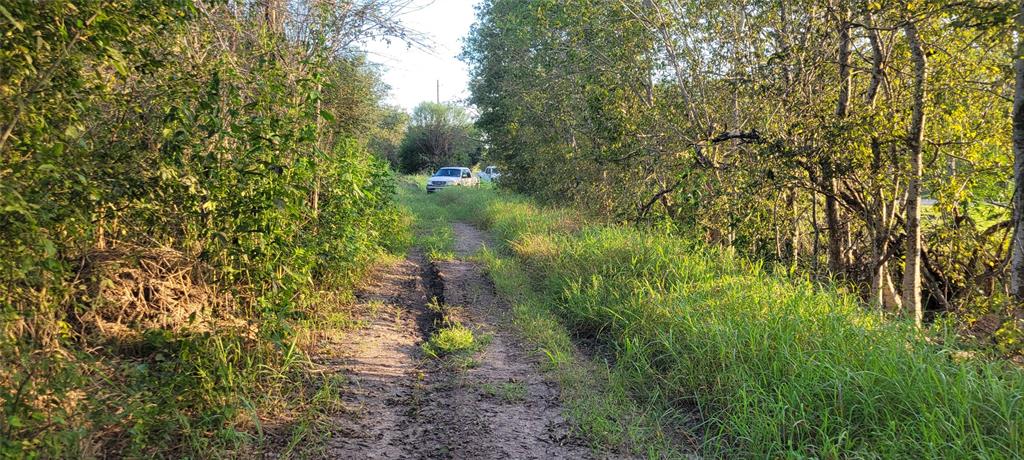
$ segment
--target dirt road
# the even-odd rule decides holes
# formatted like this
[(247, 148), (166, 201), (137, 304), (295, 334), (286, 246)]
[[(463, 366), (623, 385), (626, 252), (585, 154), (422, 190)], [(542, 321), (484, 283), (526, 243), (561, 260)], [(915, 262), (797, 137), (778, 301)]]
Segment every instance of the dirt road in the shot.
[[(376, 310), (372, 323), (349, 334), (330, 366), (347, 375), (348, 383), (342, 390), (345, 408), (332, 420), (336, 427), (324, 452), (328, 458), (407, 458), (506, 459), (595, 458), (595, 454), (570, 432), (570, 426), (563, 417), (557, 387), (544, 379), (537, 366), (537, 361), (522, 349), (511, 329), (507, 306), (496, 295), (492, 284), (478, 264), (465, 259), (488, 241), (485, 234), (470, 225), (455, 223), (457, 260), (432, 263), (415, 251), (402, 263), (379, 269), (358, 296), (362, 308)], [(427, 307), (434, 297), (477, 336), (490, 338), (484, 347), (471, 357), (470, 365), (456, 366), (425, 357), (420, 347), (439, 318), (439, 313)]]

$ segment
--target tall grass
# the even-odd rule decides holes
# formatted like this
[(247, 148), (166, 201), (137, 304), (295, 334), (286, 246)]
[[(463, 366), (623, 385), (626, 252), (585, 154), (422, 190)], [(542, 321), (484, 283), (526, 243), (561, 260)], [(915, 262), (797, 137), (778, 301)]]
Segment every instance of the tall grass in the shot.
[(629, 227), (581, 224), (580, 218), (565, 210), (543, 209), (521, 198), (486, 190), (458, 191), (436, 197), (452, 218), (469, 220), (489, 228), (527, 271), (535, 274), (546, 303), (572, 332), (606, 346), (615, 356), (615, 380), (635, 398), (668, 409), (692, 407), (701, 413), (705, 455), (734, 457), (1019, 458), (1024, 454), (1024, 373), (1003, 363), (958, 358), (954, 338), (932, 331), (920, 332), (900, 321), (882, 319), (864, 310), (857, 300), (834, 290), (771, 273), (725, 249), (710, 248), (696, 242)]

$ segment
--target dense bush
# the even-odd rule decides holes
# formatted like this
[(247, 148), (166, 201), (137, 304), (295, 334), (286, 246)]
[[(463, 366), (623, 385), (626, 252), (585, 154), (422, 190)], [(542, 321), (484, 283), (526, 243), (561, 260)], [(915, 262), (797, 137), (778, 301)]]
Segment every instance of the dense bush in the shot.
[[(361, 27), (339, 18), (328, 2), (288, 3), (302, 13), (289, 16), (280, 2), (124, 1), (41, 2), (20, 0), (0, 5), (0, 304), (0, 393), (4, 402), (0, 428), (0, 456), (32, 454), (46, 456), (135, 455), (235, 447), (251, 439), (236, 429), (253, 402), (287, 380), (297, 358), (292, 343), (294, 319), (305, 316), (315, 290), (347, 289), (372, 256), (398, 240), (399, 217), (392, 203), (393, 180), (387, 166), (366, 152), (365, 128), (376, 123), (380, 96), (376, 77), (350, 49), (336, 46), (336, 37)], [(345, 11), (377, 7), (368, 1)]]

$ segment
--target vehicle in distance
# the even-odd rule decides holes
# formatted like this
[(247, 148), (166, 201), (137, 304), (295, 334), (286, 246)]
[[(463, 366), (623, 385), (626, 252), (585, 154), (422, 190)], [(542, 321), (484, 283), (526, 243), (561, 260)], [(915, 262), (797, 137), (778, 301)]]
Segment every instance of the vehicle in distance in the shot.
[(501, 174), (496, 166), (488, 166), (482, 171), (478, 175), (479, 179), (486, 182), (492, 182), (498, 179), (501, 175)]
[(426, 185), (427, 193), (432, 193), (443, 188), (451, 186), (474, 186), (479, 185), (479, 179), (473, 176), (472, 172), (469, 168), (461, 167), (443, 167), (428, 179)]

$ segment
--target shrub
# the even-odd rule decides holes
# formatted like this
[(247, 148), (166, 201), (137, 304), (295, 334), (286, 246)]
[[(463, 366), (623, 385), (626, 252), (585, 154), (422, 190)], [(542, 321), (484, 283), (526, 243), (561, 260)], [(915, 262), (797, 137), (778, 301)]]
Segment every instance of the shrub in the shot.
[(295, 320), (307, 314), (315, 290), (348, 290), (374, 255), (400, 244), (402, 220), (393, 202), (393, 177), (387, 166), (367, 153), (361, 128), (372, 123), (366, 109), (378, 105), (375, 76), (360, 60), (327, 45), (329, 10), (309, 8), (309, 34), (301, 42), (270, 27), (243, 2), (195, 3), (189, 0), (44, 2), (17, 0), (0, 6), (0, 224), (0, 393), (4, 402), (0, 419), (0, 457), (156, 456), (206, 456), (253, 441), (245, 427), (262, 399), (270, 399), (288, 381), (300, 378), (294, 342)]

